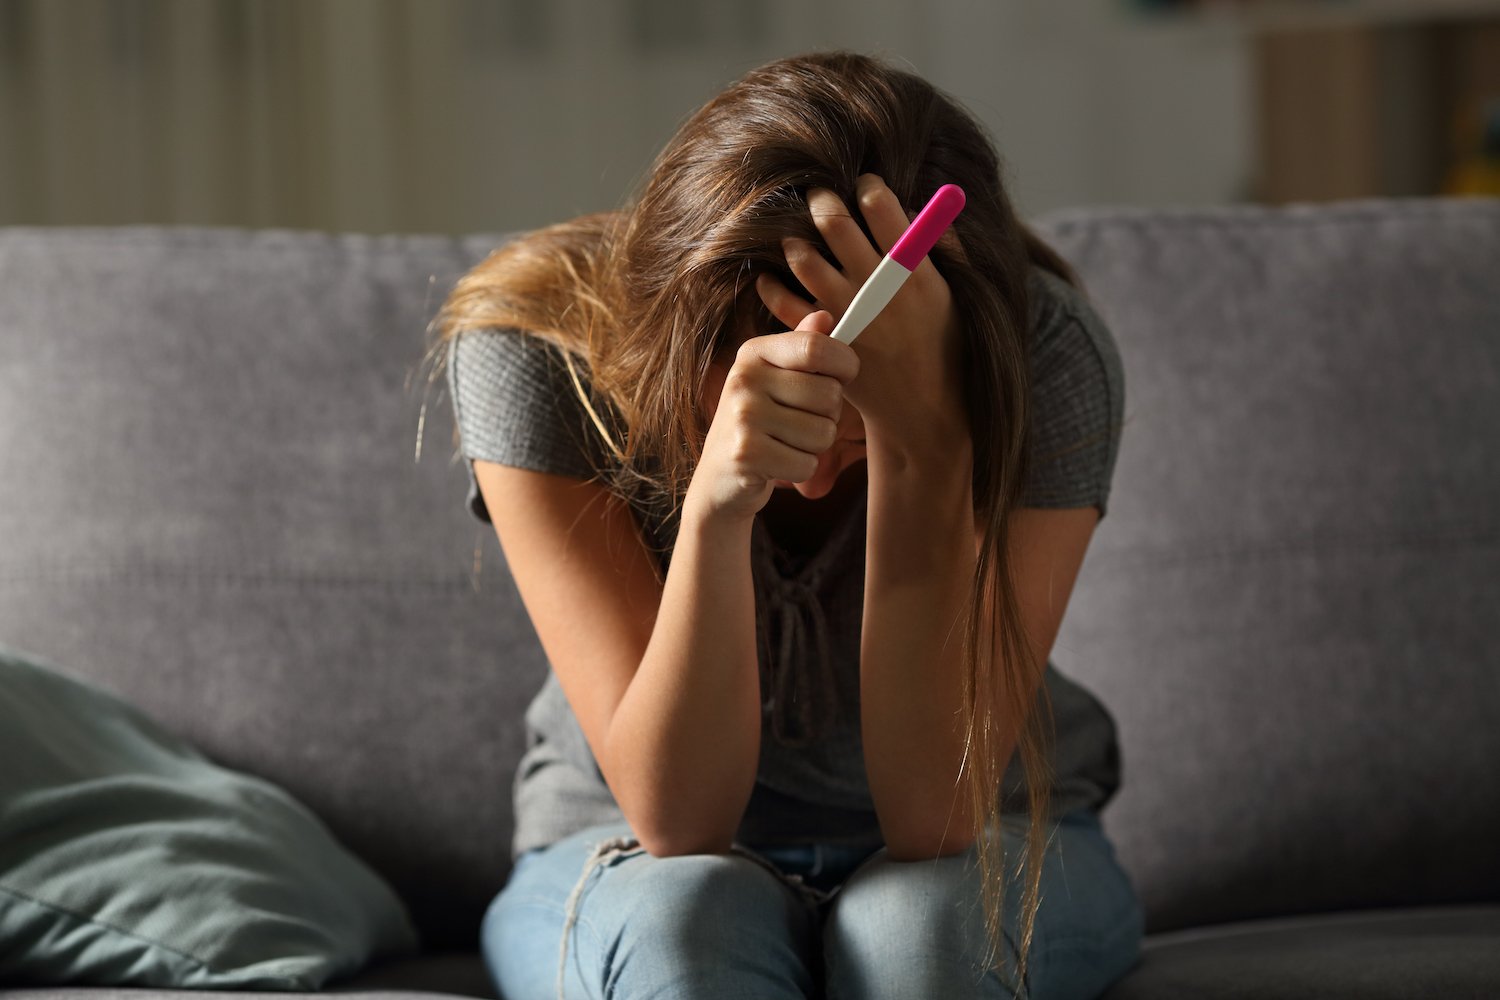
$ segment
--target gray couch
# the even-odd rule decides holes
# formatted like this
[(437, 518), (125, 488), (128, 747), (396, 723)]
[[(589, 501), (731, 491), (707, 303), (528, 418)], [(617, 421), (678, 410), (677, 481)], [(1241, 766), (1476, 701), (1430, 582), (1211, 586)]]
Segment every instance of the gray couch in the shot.
[[(1500, 997), (1500, 202), (1428, 200), (1262, 209), (1078, 210), (1044, 216), (1037, 226), (1077, 267), (1119, 342), (1127, 372), (1126, 423), (1108, 516), (1093, 542), (1053, 654), (1057, 665), (1101, 695), (1119, 722), (1126, 784), (1103, 817), (1147, 908), (1144, 960), (1109, 997)], [(225, 765), (255, 773), (289, 789), (402, 893), (430, 953), (330, 986), (342, 992), (493, 995), (476, 946), (482, 911), (507, 878), (512, 773), (523, 746), (522, 712), (547, 668), (493, 534), (467, 517), (446, 389), (419, 365), (425, 324), (453, 280), (504, 236), (409, 237), (133, 227), (0, 232), (0, 639), (98, 679)], [(17, 1000), (103, 994), (98, 988), (19, 988)]]

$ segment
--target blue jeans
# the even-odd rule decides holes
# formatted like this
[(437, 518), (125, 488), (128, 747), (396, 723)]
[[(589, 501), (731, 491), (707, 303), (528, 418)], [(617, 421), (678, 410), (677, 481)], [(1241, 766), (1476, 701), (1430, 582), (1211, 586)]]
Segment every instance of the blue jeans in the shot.
[[(762, 1000), (1013, 997), (1021, 883), (1013, 876), (1016, 859), (1024, 856), (1027, 817), (1001, 819), (1007, 872), (1002, 973), (978, 966), (989, 950), (980, 906), (977, 849), (931, 861), (891, 862), (884, 847), (871, 851), (814, 844), (785, 848), (732, 846), (731, 853), (656, 858), (643, 850), (624, 823), (592, 827), (518, 858), (510, 878), (485, 913), (480, 937), (484, 959), (502, 1000), (702, 1000)], [(1137, 896), (1094, 812), (1083, 808), (1060, 818), (1045, 854), (1025, 995), (1040, 1000), (1095, 998), (1138, 961), (1144, 919)]]

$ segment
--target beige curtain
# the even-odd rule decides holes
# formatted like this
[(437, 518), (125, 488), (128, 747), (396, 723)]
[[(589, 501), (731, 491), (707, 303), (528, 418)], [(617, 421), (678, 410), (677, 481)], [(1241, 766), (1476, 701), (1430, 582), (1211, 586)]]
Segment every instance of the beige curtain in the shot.
[[(473, 69), (453, 42), (481, 34), (498, 57), (537, 26), (526, 5), (384, 0), (0, 0), (0, 222), (39, 224), (185, 223), (306, 228), (384, 230), (457, 221), (468, 159), (440, 153), (453, 145), (452, 127), (474, 113), (465, 103), (479, 97), (461, 78)], [(469, 153), (484, 154), (484, 135), (470, 135)]]
[(107, 225), (154, 223), (365, 231), (471, 231), (525, 227), (618, 204), (683, 114), (776, 47), (773, 36), (822, 19), (767, 0), (84, 0), (0, 0), (0, 224)]
[(374, 232), (481, 232), (530, 228), (619, 205), (685, 116), (749, 68), (779, 56), (834, 45), (882, 55), (915, 69), (968, 104), (996, 135), (1013, 177), (1012, 195), (1025, 213), (1090, 202), (1168, 203), (1233, 201), (1244, 188), (1253, 150), (1248, 126), (1253, 95), (1248, 45), (1231, 31), (1155, 26), (1104, 0), (818, 0), (205, 0), (0, 0), (0, 225), (194, 224)]

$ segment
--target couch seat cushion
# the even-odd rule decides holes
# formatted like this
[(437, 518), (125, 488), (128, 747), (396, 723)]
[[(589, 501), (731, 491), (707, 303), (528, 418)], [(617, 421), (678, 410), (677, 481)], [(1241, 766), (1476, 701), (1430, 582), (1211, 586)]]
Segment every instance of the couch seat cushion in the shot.
[(369, 994), (417, 990), (492, 1000), (497, 1000), (497, 994), (481, 954), (477, 951), (430, 954), (389, 961), (370, 967), (348, 980), (326, 988), (323, 992)]
[[(5, 1000), (227, 1000), (320, 1000), (328, 995), (328, 990), (313, 992), (193, 990), (75, 986), (71, 987), (41, 987), (13, 989), (5, 992)], [(441, 1000), (445, 997), (467, 998), (465, 994), (450, 994), (423, 989), (372, 989), (352, 993), (363, 1000)]]
[(1377, 1000), (1418, 997), (1476, 998), (1497, 996), (1500, 977), (1500, 905), (1469, 905), (1346, 912), (1234, 923), (1147, 936), (1140, 965), (1105, 994), (1102, 1000), (1141, 1000), (1168, 997), (1213, 997), (1217, 1000), (1280, 1000), (1287, 997), (1317, 997), (1323, 1000)]

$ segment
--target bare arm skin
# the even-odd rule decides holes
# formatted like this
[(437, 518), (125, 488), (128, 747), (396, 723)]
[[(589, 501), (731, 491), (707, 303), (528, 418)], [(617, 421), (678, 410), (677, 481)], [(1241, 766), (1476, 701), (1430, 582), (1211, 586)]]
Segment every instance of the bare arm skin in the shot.
[(861, 646), (861, 726), (869, 787), (891, 860), (913, 860), (954, 853), (967, 847), (969, 817), (956, 785), (963, 753), (963, 734), (959, 725), (962, 662), (960, 617), (967, 601), (976, 559), (969, 438), (966, 432), (948, 444), (940, 461), (918, 463), (881, 446), (873, 435), (869, 443), (869, 491), (865, 590)]
[(685, 507), (655, 627), (645, 655), (610, 724), (605, 746), (611, 787), (643, 846), (655, 856), (728, 852), (752, 792), (759, 761), (761, 716), (750, 549), (751, 521), (705, 516)]
[(595, 483), (477, 460), (474, 469), (512, 575), (550, 663), (606, 781), (633, 831), (651, 854), (726, 851), (746, 804), (758, 761), (759, 696), (748, 558), (750, 522), (710, 522), (685, 514), (677, 548), (664, 584), (629, 509)]
[[(956, 787), (963, 751), (960, 723), (961, 622), (982, 536), (971, 509), (971, 455), (956, 443), (968, 435), (949, 435), (949, 442), (940, 462), (924, 463), (881, 449), (871, 440), (866, 584), (861, 657), (862, 738), (870, 787), (890, 857), (895, 861), (929, 859), (966, 850), (973, 840), (967, 802)], [(1034, 656), (1044, 661), (1050, 654), (1099, 514), (1096, 507), (1065, 509), (1019, 509), (1012, 512), (1008, 558)], [(1014, 724), (1005, 736), (1008, 760), (1018, 737)]]
[(722, 384), (706, 388), (711, 425), (683, 505), (683, 514), (654, 629), (637, 673), (614, 713), (605, 741), (610, 785), (643, 845), (654, 855), (728, 852), (752, 793), (759, 764), (761, 725), (760, 685), (750, 547), (755, 515), (765, 506), (776, 480), (804, 481), (822, 466), (838, 434), (842, 403), (841, 385), (857, 375), (858, 359), (848, 346), (827, 337), (833, 319), (826, 311), (806, 315), (793, 332), (752, 338), (741, 346)]

